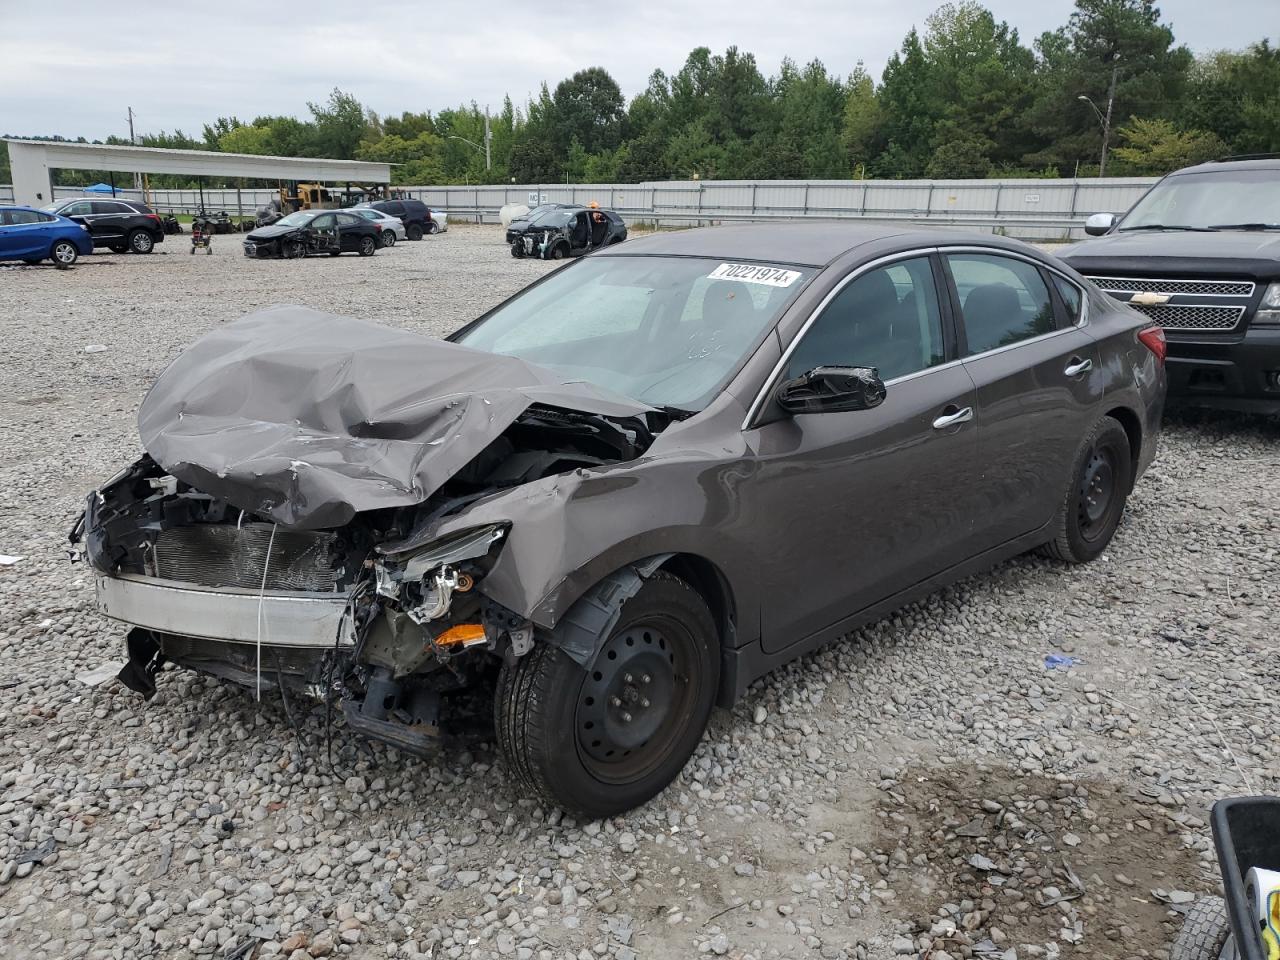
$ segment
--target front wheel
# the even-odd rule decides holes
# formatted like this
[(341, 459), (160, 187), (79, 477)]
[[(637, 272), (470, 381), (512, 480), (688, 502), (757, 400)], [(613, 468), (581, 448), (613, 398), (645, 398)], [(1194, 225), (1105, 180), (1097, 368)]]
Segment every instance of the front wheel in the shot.
[(128, 237), (128, 246), (134, 253), (143, 254), (148, 254), (152, 252), (154, 247), (154, 239), (150, 233), (144, 230), (133, 230)]
[(1127, 434), (1119, 422), (1110, 416), (1103, 416), (1078, 448), (1073, 464), (1070, 482), (1054, 522), (1054, 539), (1044, 546), (1046, 555), (1071, 563), (1090, 562), (1102, 553), (1111, 540), (1123, 514), (1127, 497), (1132, 485), (1134, 464)]
[(495, 720), (498, 744), (510, 772), (529, 790), (562, 807), (593, 818), (612, 816), (641, 805), (665, 788), (680, 772), (698, 744), (709, 719), (719, 679), (719, 648), (714, 621), (704, 599), (682, 580), (660, 571), (645, 582), (638, 592), (623, 604), (618, 621), (587, 670), (551, 644), (539, 643), (528, 654), (502, 668), (496, 693)]
[(51, 259), (58, 268), (65, 269), (75, 264), (79, 256), (78, 250), (74, 243), (62, 239), (54, 244), (51, 251)]
[(557, 244), (549, 251), (549, 258), (556, 261), (563, 260), (566, 255), (566, 247), (562, 244)]
[(1232, 936), (1225, 903), (1220, 897), (1206, 897), (1195, 902), (1187, 912), (1182, 927), (1169, 952), (1169, 960), (1221, 960), (1236, 956), (1235, 951), (1228, 951), (1228, 942)]
[(519, 238), (511, 244), (511, 255), (515, 258), (524, 258), (525, 254), (521, 240)]
[(373, 256), (377, 248), (377, 243), (373, 237), (367, 235), (360, 238), (358, 250), (359, 255), (364, 257)]
[(423, 237), (423, 229), (420, 223), (411, 223), (406, 227), (407, 239), (411, 241), (420, 241)]

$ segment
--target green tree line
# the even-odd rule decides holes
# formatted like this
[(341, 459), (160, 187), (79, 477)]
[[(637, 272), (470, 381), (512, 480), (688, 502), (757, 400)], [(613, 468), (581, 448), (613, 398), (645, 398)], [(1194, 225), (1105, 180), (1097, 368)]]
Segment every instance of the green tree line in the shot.
[[(484, 166), (485, 111), (477, 105), (381, 117), (338, 88), (322, 103), (308, 103), (308, 117), (264, 116), (245, 123), (232, 115), (205, 124), (199, 138), (177, 131), (142, 136), (142, 145), (286, 156), (309, 156), (391, 162), (396, 184), (602, 182), (691, 179), (1059, 177), (1097, 174), (1109, 98), (1112, 118), (1108, 175), (1151, 175), (1227, 154), (1280, 152), (1280, 51), (1264, 38), (1242, 50), (1193, 55), (1175, 36), (1152, 0), (1078, 0), (1066, 23), (1025, 45), (1015, 28), (972, 0), (939, 6), (920, 29), (911, 28), (877, 80), (858, 61), (846, 76), (815, 60), (803, 65), (785, 59), (776, 76), (765, 77), (752, 54), (731, 47), (722, 53), (696, 47), (674, 75), (655, 69), (645, 89), (629, 101), (604, 67), (585, 68), (517, 108), (509, 97), (489, 119), (492, 170)], [(178, 186), (183, 178), (153, 177), (153, 186)], [(84, 182), (85, 172), (61, 171), (64, 182)], [(8, 180), (7, 157), (0, 154), (0, 183)]]

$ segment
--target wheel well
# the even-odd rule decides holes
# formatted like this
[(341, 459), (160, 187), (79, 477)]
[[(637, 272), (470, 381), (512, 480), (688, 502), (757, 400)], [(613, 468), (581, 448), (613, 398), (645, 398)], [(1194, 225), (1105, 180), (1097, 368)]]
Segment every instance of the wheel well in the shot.
[(702, 557), (692, 554), (675, 554), (659, 568), (685, 580), (702, 596), (710, 608), (716, 624), (722, 650), (729, 649), (736, 645), (736, 609), (731, 589), (726, 577), (714, 563)]
[(1136, 474), (1137, 467), (1141, 456), (1142, 444), (1142, 428), (1140, 419), (1132, 410), (1126, 407), (1117, 407), (1107, 412), (1107, 415), (1117, 420), (1124, 429), (1128, 439), (1133, 469), (1132, 473)]

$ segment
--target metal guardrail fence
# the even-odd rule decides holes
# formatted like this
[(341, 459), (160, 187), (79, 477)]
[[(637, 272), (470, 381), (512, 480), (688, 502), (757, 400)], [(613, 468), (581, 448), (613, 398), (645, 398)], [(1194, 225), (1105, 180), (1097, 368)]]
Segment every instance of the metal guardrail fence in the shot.
[[(963, 226), (1037, 240), (1059, 240), (1083, 237), (1083, 219), (1093, 212), (1123, 213), (1155, 182), (1155, 178), (1039, 179), (900, 181), (676, 181), (633, 184), (547, 184), (455, 186), (404, 186), (395, 189), (448, 212), (452, 220), (468, 218), (487, 223), (496, 222), (504, 204), (545, 202), (586, 203), (594, 201), (621, 214), (627, 220), (669, 225), (703, 224), (724, 221), (761, 221), (801, 218), (854, 218)], [(211, 189), (203, 191), (205, 209), (248, 216), (276, 195), (271, 189)], [(153, 190), (149, 196), (155, 210), (167, 212), (195, 212), (201, 204), (198, 190)], [(55, 198), (82, 195), (77, 188), (56, 187)], [(12, 188), (0, 185), (0, 202), (12, 202)], [(140, 198), (134, 190), (120, 190), (121, 195)]]

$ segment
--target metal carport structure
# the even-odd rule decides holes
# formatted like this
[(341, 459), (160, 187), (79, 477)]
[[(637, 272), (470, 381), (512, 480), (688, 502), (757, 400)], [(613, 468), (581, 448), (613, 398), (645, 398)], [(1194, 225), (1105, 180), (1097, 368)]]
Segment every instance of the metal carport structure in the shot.
[(319, 158), (294, 158), (175, 149), (4, 138), (9, 150), (13, 178), (14, 200), (19, 204), (38, 206), (53, 199), (50, 170), (62, 168), (138, 173), (231, 177), (328, 183), (390, 184), (390, 164)]

